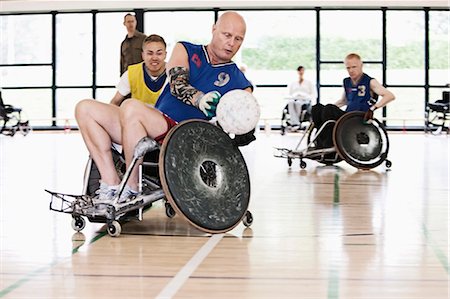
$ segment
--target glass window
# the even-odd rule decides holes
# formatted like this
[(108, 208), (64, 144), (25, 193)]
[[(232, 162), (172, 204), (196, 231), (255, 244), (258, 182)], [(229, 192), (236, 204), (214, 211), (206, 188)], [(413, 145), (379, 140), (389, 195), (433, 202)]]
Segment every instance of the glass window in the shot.
[(4, 89), (2, 92), (2, 97), (5, 104), (9, 104), (22, 109), (22, 120), (30, 120), (30, 126), (50, 126), (52, 123), (52, 93), (51, 89), (31, 89), (9, 90)]
[(429, 35), (430, 41), (430, 60), (429, 81), (431, 85), (445, 85), (450, 83), (450, 48), (449, 39), (450, 11), (432, 11), (429, 13), (430, 17), (429, 25), (430, 29)]
[(388, 11), (387, 14), (387, 78), (387, 84), (424, 84), (424, 22), (424, 11)]
[(0, 16), (0, 42), (1, 46), (0, 59), (0, 64), (18, 64), (41, 63), (51, 63), (52, 27), (52, 16), (48, 14), (46, 15), (24, 15)]
[(390, 126), (424, 126), (424, 106), (425, 92), (424, 88), (390, 88), (396, 97), (394, 101), (388, 104), (387, 109), (387, 125)]
[(1, 87), (18, 87), (16, 86), (24, 87), (47, 86), (51, 86), (52, 82), (52, 70), (51, 66), (13, 66), (9, 67), (0, 67), (0, 77)]
[(57, 117), (57, 126), (61, 126), (64, 127), (69, 125), (74, 127), (76, 124), (74, 113), (75, 107), (78, 102), (83, 99), (92, 98), (92, 89), (83, 89), (59, 88), (56, 93), (56, 105), (57, 109), (56, 113)]
[(125, 13), (98, 13), (96, 16), (97, 38), (96, 42), (97, 76), (97, 85), (111, 85), (115, 86), (118, 82), (120, 78), (120, 46), (127, 33), (125, 26), (123, 25)]
[(56, 18), (56, 37), (57, 59), (56, 63), (57, 81), (57, 85), (62, 86), (69, 86), (92, 85), (92, 14), (58, 14)]
[(261, 110), (260, 123), (263, 125), (267, 123), (273, 126), (280, 126), (281, 120), (282, 112), (287, 103), (287, 102), (283, 97), (286, 93), (286, 87), (282, 88), (265, 87), (255, 88), (253, 95), (257, 98)]
[[(276, 85), (281, 84), (286, 85), (297, 78), (297, 68), (300, 64), (305, 67), (305, 77), (314, 82), (316, 81), (316, 70), (315, 66), (316, 56), (316, 32), (315, 19), (316, 15), (315, 11), (243, 11), (239, 13), (246, 19), (247, 29), (245, 40), (240, 51), (235, 60), (239, 64), (243, 64), (247, 66), (247, 76), (255, 85), (269, 84)], [(283, 93), (277, 97), (282, 98)]]
[(171, 52), (177, 41), (187, 41), (200, 44), (207, 44), (211, 38), (211, 31), (214, 20), (214, 12), (146, 12), (144, 15), (144, 21), (145, 35), (156, 34), (161, 36), (165, 39), (167, 46), (167, 60), (170, 58)]
[[(345, 63), (337, 64), (322, 63), (321, 68), (320, 77), (321, 81), (320, 81), (322, 85), (343, 85), (343, 79), (349, 76), (344, 64)], [(364, 62), (364, 58), (362, 58), (364, 63), (363, 68), (363, 72), (374, 78), (382, 84), (383, 83), (382, 72), (382, 65), (377, 63), (368, 63)]]
[(354, 52), (359, 54), (365, 60), (378, 61), (382, 61), (382, 15), (381, 11), (366, 11), (362, 10), (346, 11), (320, 11), (321, 60), (336, 61), (342, 61), (348, 53)]
[(320, 90), (320, 103), (324, 105), (329, 104), (333, 104), (342, 97), (344, 91), (343, 87), (338, 87), (340, 88), (334, 87), (322, 87)]
[(117, 89), (113, 88), (98, 88), (96, 91), (96, 100), (106, 103), (110, 103), (111, 99), (113, 98), (117, 91)]

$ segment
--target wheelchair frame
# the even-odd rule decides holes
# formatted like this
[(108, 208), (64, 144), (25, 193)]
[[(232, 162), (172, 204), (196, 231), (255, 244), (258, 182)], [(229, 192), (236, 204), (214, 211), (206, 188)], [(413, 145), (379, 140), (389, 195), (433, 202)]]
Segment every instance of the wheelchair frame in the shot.
[(21, 132), (24, 137), (32, 130), (30, 126), (28, 121), (22, 121), (21, 116), (22, 109), (15, 107), (11, 105), (4, 104), (0, 90), (0, 133), (6, 136), (11, 136), (11, 137), (15, 135), (17, 131)]
[[(76, 231), (81, 231), (86, 226), (85, 216), (90, 222), (107, 223), (107, 231), (110, 236), (115, 237), (119, 236), (122, 230), (121, 223), (134, 219), (143, 220), (143, 213), (152, 203), (161, 199), (165, 200), (165, 209), (166, 215), (170, 218), (174, 217), (179, 210), (175, 205), (175, 210), (167, 199), (164, 189), (169, 190), (168, 187), (162, 184), (157, 171), (157, 175), (153, 176), (147, 173), (144, 169), (155, 169), (159, 167), (160, 161), (156, 162), (146, 160), (148, 154), (152, 154), (156, 153), (159, 157), (160, 145), (151, 138), (145, 137), (138, 142), (135, 148), (132, 163), (126, 169), (124, 157), (114, 148), (112, 148), (113, 162), (121, 180), (115, 199), (109, 204), (94, 204), (93, 199), (95, 191), (98, 189), (100, 176), (93, 160), (90, 157), (85, 169), (82, 195), (66, 194), (44, 190), (51, 194), (50, 209), (57, 212), (67, 213), (72, 215), (72, 228)], [(118, 202), (132, 171), (140, 159), (145, 159), (139, 166), (139, 194), (136, 198), (129, 202), (123, 203)], [(253, 217), (250, 211), (246, 210), (242, 220), (243, 224), (247, 227), (251, 225), (253, 221)], [(196, 226), (197, 228), (210, 233), (216, 233), (224, 231), (216, 231)], [(180, 213), (183, 216), (192, 224), (189, 218)], [(169, 192), (168, 198), (173, 200)], [(137, 215), (130, 216), (131, 213), (135, 214), (137, 210)]]
[[(288, 106), (289, 104), (288, 102), (283, 109), (282, 111), (281, 124), (280, 128), (281, 130), (281, 135), (285, 135), (287, 131), (291, 131), (292, 129), (292, 125), (290, 122), (290, 115)], [(302, 104), (302, 111), (299, 121), (300, 123), (300, 128), (302, 125), (302, 123), (307, 122), (311, 122), (311, 113), (307, 111), (310, 110), (311, 106), (311, 102)], [(307, 108), (303, 108), (305, 106)]]
[[(313, 134), (314, 129), (316, 129), (313, 123), (307, 128), (294, 149), (282, 148), (275, 148), (276, 152), (274, 156), (279, 158), (283, 158), (287, 159), (288, 166), (291, 167), (294, 159), (300, 159), (300, 168), (304, 169), (307, 165), (304, 159), (310, 159), (326, 165), (332, 165), (341, 161), (344, 160), (349, 164), (359, 169), (370, 169), (375, 167), (384, 162), (387, 168), (392, 167), (392, 162), (386, 158), (387, 156), (389, 148), (389, 140), (385, 128), (377, 119), (373, 119), (371, 124), (380, 135), (384, 137), (380, 156), (372, 163), (366, 165), (366, 161), (359, 161), (353, 157), (351, 153), (344, 149), (336, 135), (343, 123), (350, 118), (355, 117), (363, 117), (364, 113), (360, 112), (350, 112), (345, 114), (338, 120), (328, 120)], [(333, 147), (325, 148), (316, 148), (315, 142), (323, 131), (325, 127), (330, 125), (334, 125), (333, 134)], [(306, 137), (307, 141), (306, 146), (301, 147)], [(356, 141), (359, 142), (367, 142), (365, 141)]]
[[(448, 135), (450, 131), (450, 108), (449, 97), (450, 91), (442, 91), (442, 99), (438, 100), (433, 103), (427, 103), (425, 110), (425, 132), (432, 132), (433, 128), (437, 128), (434, 134), (440, 134), (441, 132), (446, 130)], [(448, 126), (445, 124), (448, 123)]]

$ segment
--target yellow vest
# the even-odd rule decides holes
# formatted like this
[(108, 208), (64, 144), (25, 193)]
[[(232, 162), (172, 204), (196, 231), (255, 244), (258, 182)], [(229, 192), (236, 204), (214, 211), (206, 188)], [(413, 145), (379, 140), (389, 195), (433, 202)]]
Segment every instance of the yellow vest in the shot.
[(157, 91), (153, 92), (153, 91), (149, 89), (145, 83), (143, 69), (143, 63), (144, 62), (128, 66), (128, 77), (130, 85), (132, 98), (137, 99), (147, 104), (154, 106), (163, 88), (161, 88)]

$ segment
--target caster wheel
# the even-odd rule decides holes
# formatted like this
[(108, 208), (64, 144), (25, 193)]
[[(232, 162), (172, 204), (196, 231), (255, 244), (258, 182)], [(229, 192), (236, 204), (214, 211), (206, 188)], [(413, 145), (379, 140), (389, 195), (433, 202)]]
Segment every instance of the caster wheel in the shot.
[(121, 231), (121, 226), (119, 222), (115, 220), (108, 224), (107, 230), (109, 235), (113, 237), (116, 237), (120, 235)]
[(85, 219), (79, 216), (75, 216), (72, 218), (72, 222), (71, 224), (73, 229), (78, 232), (84, 229), (86, 223)]
[(387, 168), (391, 168), (392, 164), (393, 163), (389, 160), (387, 160), (385, 161), (385, 165)]
[(287, 162), (289, 167), (291, 167), (292, 163), (292, 159), (291, 158), (287, 158)]
[(301, 169), (305, 169), (307, 165), (306, 162), (302, 161), (300, 163), (300, 167)]
[(245, 226), (247, 227), (251, 226), (251, 225), (253, 221), (253, 217), (251, 212), (250, 211), (246, 211), (246, 213), (242, 221)]
[(172, 206), (171, 207), (170, 203), (166, 202), (165, 205), (165, 210), (167, 217), (172, 218), (176, 215), (176, 213)]

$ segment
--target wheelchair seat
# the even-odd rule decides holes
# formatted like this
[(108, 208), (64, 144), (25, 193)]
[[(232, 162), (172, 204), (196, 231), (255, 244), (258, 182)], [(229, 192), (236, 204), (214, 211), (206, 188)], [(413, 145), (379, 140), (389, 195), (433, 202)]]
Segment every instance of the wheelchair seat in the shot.
[(442, 99), (437, 100), (433, 103), (428, 103), (425, 110), (425, 131), (427, 132), (432, 131), (434, 127), (438, 133), (446, 129), (448, 134), (450, 127), (450, 123), (447, 128), (445, 123), (450, 121), (450, 102), (449, 104), (450, 92), (448, 91), (442, 91)]
[[(288, 107), (289, 104), (286, 104), (282, 111), (281, 122), (281, 128), (280, 126), (281, 131), (281, 135), (285, 135), (286, 132), (293, 131), (293, 127)], [(300, 123), (300, 127), (301, 129), (303, 123), (307, 122), (311, 122), (311, 108), (312, 106), (310, 102), (308, 103), (304, 103), (302, 106), (302, 112), (301, 112), (299, 121)]]

